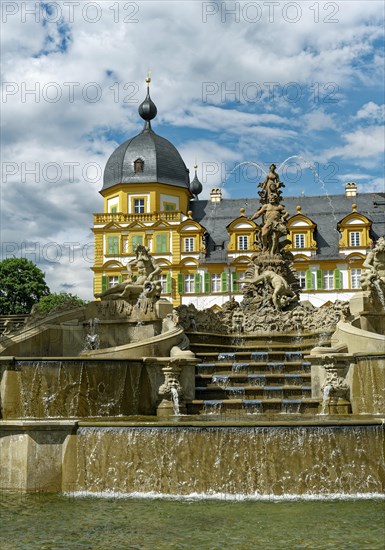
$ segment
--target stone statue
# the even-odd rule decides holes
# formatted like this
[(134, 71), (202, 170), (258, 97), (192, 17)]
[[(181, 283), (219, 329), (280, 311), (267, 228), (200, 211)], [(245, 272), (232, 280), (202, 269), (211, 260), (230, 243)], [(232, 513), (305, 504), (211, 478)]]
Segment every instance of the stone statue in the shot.
[(362, 266), (367, 269), (362, 275), (360, 280), (362, 289), (365, 290), (373, 290), (375, 289), (382, 294), (382, 298), (384, 299), (385, 293), (385, 238), (381, 237), (378, 241), (374, 249), (369, 252)]
[(244, 282), (255, 284), (270, 284), (273, 289), (272, 302), (277, 309), (282, 309), (283, 306), (297, 298), (296, 294), (290, 287), (286, 280), (282, 276), (271, 270), (264, 270), (261, 272), (257, 265), (253, 276), (247, 277), (244, 278)]
[(276, 172), (276, 165), (271, 163), (270, 167), (270, 171), (267, 175), (263, 183), (262, 182), (258, 184), (258, 187), (261, 187), (261, 191), (258, 191), (262, 201), (266, 202), (272, 194), (276, 194), (280, 196), (281, 194), (280, 188), (285, 187), (284, 183), (280, 181), (279, 175)]
[(271, 254), (275, 254), (279, 252), (279, 240), (281, 236), (287, 235), (286, 221), (289, 216), (289, 214), (283, 205), (279, 204), (279, 198), (277, 194), (272, 193), (269, 197), (268, 204), (263, 204), (250, 219), (253, 220), (263, 216), (263, 225), (261, 229), (261, 242), (263, 250), (267, 251)]
[[(128, 276), (127, 280), (108, 289), (101, 293), (94, 295), (103, 300), (123, 300), (131, 303), (136, 302), (141, 295), (154, 302), (159, 299), (161, 292), (161, 285), (159, 279), (161, 268), (155, 264), (155, 262), (149, 253), (147, 248), (142, 245), (138, 245), (136, 249), (136, 258), (127, 265)], [(138, 273), (136, 277), (132, 274), (131, 263), (136, 266)]]

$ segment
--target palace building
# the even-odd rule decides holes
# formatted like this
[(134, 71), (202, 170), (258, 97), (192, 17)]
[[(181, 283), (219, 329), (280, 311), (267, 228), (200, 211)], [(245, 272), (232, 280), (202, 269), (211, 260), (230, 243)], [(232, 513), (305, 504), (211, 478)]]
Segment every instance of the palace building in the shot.
[[(161, 279), (163, 295), (175, 305), (193, 303), (197, 308), (221, 307), (231, 296), (240, 301), (242, 280), (250, 258), (258, 252), (255, 242), (256, 223), (248, 218), (260, 207), (259, 198), (237, 199), (223, 199), (220, 187), (212, 189), (209, 200), (198, 199), (202, 189), (195, 167), (195, 176), (190, 183), (189, 172), (178, 151), (170, 142), (153, 131), (151, 123), (158, 111), (150, 97), (148, 77), (146, 98), (139, 108), (139, 114), (144, 120), (144, 127), (141, 133), (123, 143), (112, 153), (105, 167), (103, 187), (100, 192), (104, 199), (103, 213), (94, 214), (95, 255), (94, 270), (94, 294), (99, 293), (128, 278), (127, 264), (134, 259), (136, 246), (141, 243), (147, 247), (162, 270)], [(385, 193), (358, 193), (355, 182), (347, 182), (343, 195), (283, 197), (285, 206), (290, 215), (288, 222), (288, 248), (294, 257), (294, 264), (302, 291), (301, 300), (308, 300), (317, 306), (336, 299), (347, 300), (360, 288), (360, 277), (366, 255), (378, 239), (385, 234)]]

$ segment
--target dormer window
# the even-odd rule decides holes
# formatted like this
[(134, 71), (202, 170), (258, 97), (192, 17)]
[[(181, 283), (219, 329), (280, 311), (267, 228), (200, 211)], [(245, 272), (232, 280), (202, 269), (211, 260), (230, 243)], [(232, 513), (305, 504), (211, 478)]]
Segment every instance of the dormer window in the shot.
[(139, 173), (143, 172), (144, 165), (144, 161), (140, 158), (139, 158), (134, 161), (134, 171), (135, 173)]
[(294, 234), (294, 247), (297, 248), (305, 248), (305, 234), (303, 233), (296, 233), (298, 234)]
[(360, 246), (360, 232), (356, 231), (352, 231), (354, 232), (349, 232), (349, 236), (350, 246)]

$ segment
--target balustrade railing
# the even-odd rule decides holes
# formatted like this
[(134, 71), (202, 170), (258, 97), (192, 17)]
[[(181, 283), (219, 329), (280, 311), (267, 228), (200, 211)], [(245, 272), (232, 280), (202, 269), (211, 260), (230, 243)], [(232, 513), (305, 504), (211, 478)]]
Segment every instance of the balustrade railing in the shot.
[(180, 222), (182, 214), (180, 211), (159, 211), (161, 212), (144, 213), (138, 214), (114, 213), (98, 213), (94, 214), (94, 225), (106, 224), (112, 222), (125, 223), (129, 223), (135, 221), (147, 222), (151, 222), (161, 220), (170, 222), (172, 221), (176, 221)]

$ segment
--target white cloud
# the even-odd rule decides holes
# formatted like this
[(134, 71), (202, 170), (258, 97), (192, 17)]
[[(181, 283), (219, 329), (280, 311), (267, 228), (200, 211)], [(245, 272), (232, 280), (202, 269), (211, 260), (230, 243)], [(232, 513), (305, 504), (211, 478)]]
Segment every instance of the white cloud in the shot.
[(385, 116), (385, 105), (378, 105), (373, 102), (366, 103), (357, 113), (355, 117), (359, 120), (363, 119), (368, 121), (372, 123), (377, 123), (384, 122)]
[(385, 142), (384, 127), (372, 125), (367, 127), (364, 129), (360, 128), (353, 132), (344, 135), (343, 138), (346, 143), (344, 146), (329, 150), (326, 153), (330, 158), (339, 157), (350, 159), (372, 158), (384, 154)]
[(364, 183), (358, 183), (357, 185), (357, 189), (359, 193), (368, 193), (372, 192), (385, 193), (385, 180), (384, 176), (379, 178), (367, 179), (368, 180)]
[[(91, 240), (92, 213), (103, 209), (100, 195), (101, 179), (93, 183), (85, 181), (81, 168), (93, 162), (103, 168), (109, 155), (118, 143), (137, 133), (142, 125), (136, 108), (145, 96), (144, 79), (148, 68), (152, 69), (151, 93), (159, 112), (155, 125), (163, 122), (183, 135), (184, 143), (178, 148), (191, 171), (195, 161), (233, 165), (246, 160), (264, 162), (305, 151), (305, 157), (313, 160), (335, 157), (370, 164), (380, 156), (384, 141), (378, 123), (382, 109), (369, 94), (379, 88), (382, 54), (374, 44), (383, 34), (383, 7), (381, 2), (366, 1), (364, 11), (360, 2), (337, 2), (336, 23), (325, 23), (325, 17), (332, 17), (331, 3), (301, 3), (301, 19), (295, 24), (286, 22), (280, 5), (272, 23), (268, 23), (268, 8), (262, 2), (263, 15), (259, 22), (249, 23), (242, 12), (239, 22), (220, 13), (203, 20), (201, 2), (138, 2), (139, 12), (132, 15), (121, 2), (99, 2), (100, 20), (92, 24), (83, 12), (84, 4), (74, 7), (74, 20), (63, 27), (35, 22), (34, 16), (10, 15), (2, 27), (2, 80), (10, 85), (2, 104), (2, 162), (16, 164), (16, 174), (8, 174), (2, 186), (2, 238), (9, 242), (80, 242), (79, 251), (73, 264), (62, 259), (58, 265), (41, 259), (53, 290), (75, 283), (74, 293), (90, 292), (92, 274), (82, 256), (80, 248)], [(281, 96), (270, 102), (264, 83), (278, 82), (281, 93), (286, 83), (295, 82), (312, 98), (307, 106), (286, 101)], [(358, 81), (364, 104), (355, 117), (344, 109)], [(248, 103), (243, 93), (248, 83), (258, 83), (265, 91), (260, 101)], [(239, 82), (240, 103), (230, 107), (220, 88), (228, 89)], [(48, 163), (56, 163), (64, 171), (57, 181), (49, 181), (43, 172)], [(325, 104), (326, 86), (331, 81), (338, 86), (338, 104)], [(202, 85), (205, 81), (217, 84), (219, 92), (209, 97), (210, 103), (202, 102)], [(223, 175), (209, 174), (202, 197), (207, 197), (210, 187), (220, 185)], [(39, 163), (37, 183), (31, 175), (24, 178), (22, 170)], [(330, 140), (325, 147), (319, 140), (319, 129), (330, 130)], [(65, 171), (66, 163), (78, 163), (73, 180)], [(62, 96), (57, 102), (50, 100), (56, 86)], [(319, 83), (320, 96), (315, 98), (310, 86)], [(97, 102), (89, 100), (95, 89), (102, 94)], [(36, 99), (25, 91), (34, 87), (38, 90)], [(138, 23), (123, 23), (126, 17), (138, 19)], [(72, 102), (69, 83), (76, 83)], [(317, 5), (319, 9), (319, 23), (315, 20)], [(369, 123), (365, 129), (355, 125)], [(10, 3), (21, 8), (22, 3)], [(58, 3), (66, 14), (64, 4)], [(69, 41), (64, 48), (63, 38)]]

